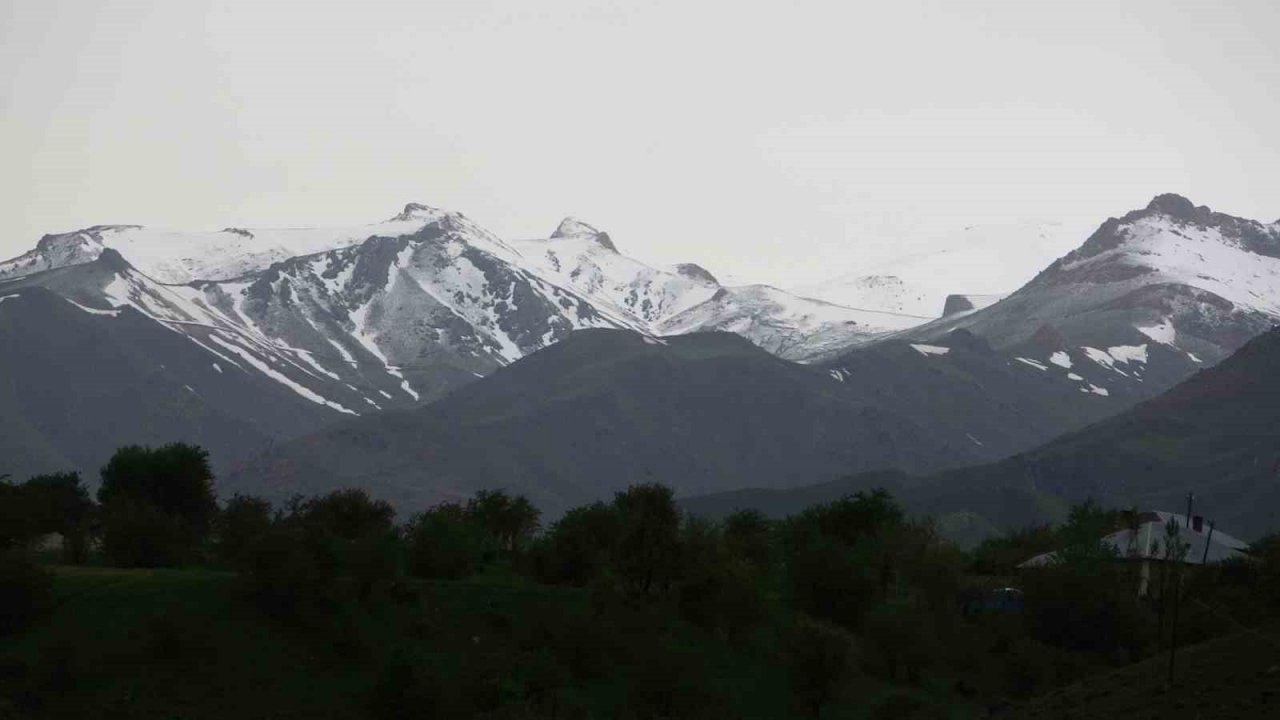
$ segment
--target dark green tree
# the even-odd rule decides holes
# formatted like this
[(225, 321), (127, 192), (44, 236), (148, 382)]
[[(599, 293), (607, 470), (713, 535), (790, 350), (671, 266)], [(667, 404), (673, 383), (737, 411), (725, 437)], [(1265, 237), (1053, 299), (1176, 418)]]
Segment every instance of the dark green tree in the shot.
[(98, 499), (103, 507), (103, 544), (112, 562), (127, 565), (176, 564), (190, 558), (208, 533), (217, 509), (207, 451), (197, 446), (175, 443), (156, 449), (137, 446), (127, 446), (119, 449), (102, 469)]
[(250, 548), (271, 530), (273, 519), (273, 509), (271, 503), (264, 499), (252, 496), (237, 494), (228, 501), (215, 520), (214, 529), (216, 540), (215, 550), (220, 561), (234, 567), (243, 563)]
[(463, 578), (473, 574), (479, 570), (492, 543), (482, 528), (472, 521), (466, 509), (458, 504), (447, 503), (436, 506), (413, 517), (404, 529), (408, 555), (408, 567), (411, 574), (424, 578)]
[(657, 591), (667, 589), (677, 573), (679, 552), (679, 512), (675, 504), (671, 488), (656, 483), (630, 486), (627, 491), (615, 494), (614, 507), (619, 516), (620, 530), (613, 561), (615, 568), (627, 584), (628, 590), (634, 594), (647, 596)]
[(467, 515), (491, 537), (499, 549), (512, 553), (518, 553), (534, 535), (540, 527), (540, 513), (523, 494), (512, 497), (502, 490), (480, 490), (466, 505)]
[(532, 564), (536, 575), (545, 582), (581, 586), (588, 585), (605, 570), (621, 532), (619, 516), (613, 507), (601, 502), (570, 509), (561, 519), (554, 523), (546, 534), (536, 542), (532, 555)]

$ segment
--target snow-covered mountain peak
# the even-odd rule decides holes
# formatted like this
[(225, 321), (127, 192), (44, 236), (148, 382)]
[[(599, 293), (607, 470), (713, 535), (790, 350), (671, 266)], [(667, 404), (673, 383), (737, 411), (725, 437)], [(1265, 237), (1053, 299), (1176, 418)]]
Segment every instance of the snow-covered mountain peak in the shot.
[[(14, 277), (92, 261), (106, 248), (114, 248), (141, 272), (163, 283), (180, 284), (198, 281), (223, 281), (247, 276), (289, 258), (315, 254), (356, 245), (371, 237), (398, 237), (416, 233), (431, 223), (451, 223), (454, 227), (472, 226), (463, 217), (421, 205), (409, 204), (401, 215), (379, 223), (356, 226), (317, 228), (252, 228), (227, 227), (219, 231), (179, 231), (135, 225), (100, 225), (67, 233), (44, 236), (33, 250), (19, 257), (0, 262), (0, 277)], [(489, 236), (478, 230), (475, 236)]]

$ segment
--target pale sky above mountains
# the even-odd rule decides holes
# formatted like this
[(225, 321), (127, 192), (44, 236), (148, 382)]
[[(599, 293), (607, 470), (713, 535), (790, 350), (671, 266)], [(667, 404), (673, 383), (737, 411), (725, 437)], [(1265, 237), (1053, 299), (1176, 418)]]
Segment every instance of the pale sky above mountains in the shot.
[(1280, 5), (1266, 0), (1214, 3), (1180, 0), (1037, 2), (589, 2), (558, 0), (300, 2), (184, 0), (180, 2), (0, 0), (0, 258), (23, 253), (44, 234), (111, 222), (185, 229), (344, 224), (384, 220), (412, 201), (460, 211), (505, 237), (546, 236), (568, 214), (607, 230), (623, 252), (654, 263), (699, 262), (721, 276), (786, 285), (817, 281), (899, 253), (920, 251), (966, 225), (1055, 220), (1080, 229), (1080, 240), (1105, 217), (1143, 206), (1155, 193), (1176, 192), (1225, 212), (1270, 221), (1280, 213)]

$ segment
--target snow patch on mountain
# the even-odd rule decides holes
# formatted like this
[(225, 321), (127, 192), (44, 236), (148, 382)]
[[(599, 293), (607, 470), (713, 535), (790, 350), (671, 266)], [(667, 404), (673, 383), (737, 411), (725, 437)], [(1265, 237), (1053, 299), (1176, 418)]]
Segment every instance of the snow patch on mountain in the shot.
[(1160, 323), (1152, 326), (1144, 327), (1140, 326), (1135, 329), (1158, 343), (1174, 346), (1177, 336), (1176, 330), (1173, 325), (1171, 319), (1165, 317)]
[(927, 356), (942, 356), (948, 354), (951, 349), (947, 347), (921, 344), (911, 344), (910, 346), (922, 355)]

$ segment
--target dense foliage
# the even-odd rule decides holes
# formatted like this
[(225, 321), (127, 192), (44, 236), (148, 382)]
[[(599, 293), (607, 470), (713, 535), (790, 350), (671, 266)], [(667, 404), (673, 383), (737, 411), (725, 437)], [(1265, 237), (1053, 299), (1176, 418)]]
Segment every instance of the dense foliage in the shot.
[[(1280, 613), (1280, 543), (1274, 535), (1254, 545), (1255, 558), (1203, 568), (1163, 567), (1140, 598), (1136, 570), (1097, 540), (1130, 518), (1088, 502), (1074, 508), (1066, 524), (1011, 533), (965, 553), (941, 539), (929, 522), (909, 519), (886, 491), (859, 492), (774, 522), (750, 510), (713, 521), (680, 513), (669, 487), (637, 484), (608, 501), (572, 509), (546, 527), (528, 499), (492, 489), (461, 503), (442, 503), (400, 523), (390, 505), (354, 488), (274, 506), (259, 498), (237, 495), (218, 508), (212, 501), (212, 478), (198, 447), (124, 448), (105, 468), (96, 508), (76, 476), (47, 476), (0, 487), (6, 520), (0, 582), (4, 632), (23, 640), (0, 663), (0, 687), (19, 699), (0, 713), (43, 715), (88, 706), (110, 714), (126, 705), (140, 713), (219, 717), (255, 713), (338, 717), (894, 717), (975, 716), (1080, 678), (1149, 657), (1172, 642), (1175, 605), (1182, 642), (1195, 642), (1265, 622)], [(83, 576), (62, 568), (53, 578), (30, 558), (50, 531), (72, 539), (59, 560), (130, 566), (203, 566), (165, 576), (102, 568)], [(96, 627), (98, 613), (55, 609), (54, 597), (79, 597), (100, 578), (141, 593), (107, 613), (114, 627)], [(1058, 550), (1059, 561), (1034, 570), (1017, 569), (1021, 561), (1046, 550)], [(1019, 589), (1015, 606), (993, 600), (1010, 585)], [(157, 677), (152, 685), (120, 669), (130, 666)], [(1177, 552), (1176, 531), (1165, 544)]]

